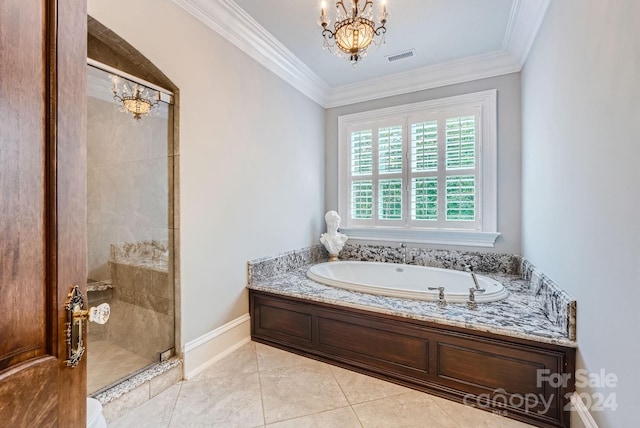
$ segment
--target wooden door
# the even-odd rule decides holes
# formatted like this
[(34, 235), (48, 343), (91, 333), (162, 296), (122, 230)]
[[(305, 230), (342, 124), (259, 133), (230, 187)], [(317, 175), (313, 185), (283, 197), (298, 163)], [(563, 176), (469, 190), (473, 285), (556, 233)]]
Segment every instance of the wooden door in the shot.
[(43, 426), (82, 427), (86, 420), (86, 358), (75, 368), (66, 367), (67, 347), (65, 339), (65, 302), (72, 285), (77, 283), (86, 293), (86, 190), (86, 124), (85, 68), (86, 64), (86, 0), (0, 0), (0, 425), (14, 427), (38, 427)]

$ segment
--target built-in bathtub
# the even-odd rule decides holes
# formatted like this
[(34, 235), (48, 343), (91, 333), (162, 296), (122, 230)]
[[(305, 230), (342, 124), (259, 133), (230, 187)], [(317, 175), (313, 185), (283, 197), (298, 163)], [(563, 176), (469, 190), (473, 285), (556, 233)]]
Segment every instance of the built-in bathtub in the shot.
[[(516, 255), (462, 252), (414, 248), (371, 246), (347, 243), (340, 256), (347, 261), (363, 261), (374, 286), (384, 275), (372, 269), (378, 262), (396, 272), (420, 266), (437, 267), (432, 273), (456, 269), (466, 291), (465, 300), (474, 284), (470, 273), (463, 270), (469, 266), (487, 278), (503, 284), (510, 294), (502, 300), (468, 305), (463, 302), (441, 305), (434, 301), (393, 297), (331, 286), (308, 277), (309, 268), (326, 263), (327, 255), (320, 246), (250, 261), (248, 265), (249, 304), (251, 317), (251, 336), (253, 340), (454, 400), (542, 427), (570, 427), (569, 398), (574, 391), (576, 335), (575, 317), (576, 301), (527, 261)], [(548, 371), (569, 381), (540, 385), (539, 373)], [(425, 286), (446, 286), (446, 278)], [(339, 270), (342, 262), (329, 262)]]
[(481, 275), (475, 275), (480, 289), (477, 289), (471, 273), (448, 269), (403, 264), (357, 261), (338, 261), (322, 263), (311, 266), (307, 272), (309, 278), (320, 283), (353, 291), (393, 297), (406, 298), (431, 301), (439, 300), (439, 288), (443, 286), (445, 301), (455, 303), (469, 301), (470, 289), (475, 289), (475, 302), (495, 302), (506, 298), (510, 294), (501, 282)]

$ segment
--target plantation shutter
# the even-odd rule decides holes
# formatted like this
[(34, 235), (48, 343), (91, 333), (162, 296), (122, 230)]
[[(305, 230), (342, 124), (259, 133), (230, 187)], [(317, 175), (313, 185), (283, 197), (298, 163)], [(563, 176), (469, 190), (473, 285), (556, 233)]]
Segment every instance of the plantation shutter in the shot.
[(428, 112), (396, 119), (387, 119), (348, 127), (349, 155), (349, 182), (348, 201), (350, 225), (403, 227), (408, 228), (478, 230), (480, 225), (479, 146), (478, 142), (480, 113), (479, 108), (469, 107), (446, 111)]

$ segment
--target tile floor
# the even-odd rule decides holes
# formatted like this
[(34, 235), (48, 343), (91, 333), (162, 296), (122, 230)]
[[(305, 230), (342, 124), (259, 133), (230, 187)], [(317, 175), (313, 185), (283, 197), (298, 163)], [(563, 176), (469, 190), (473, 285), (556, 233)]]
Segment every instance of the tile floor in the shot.
[(437, 428), (526, 428), (528, 425), (430, 395), (260, 344), (250, 342), (189, 380), (175, 385), (129, 413), (109, 424), (109, 428), (176, 427), (229, 427), (326, 428), (374, 427), (397, 428), (404, 427)]
[(152, 363), (153, 362), (141, 357), (111, 342), (104, 340), (96, 340), (89, 337), (90, 344), (87, 348), (87, 387), (88, 395), (127, 376)]

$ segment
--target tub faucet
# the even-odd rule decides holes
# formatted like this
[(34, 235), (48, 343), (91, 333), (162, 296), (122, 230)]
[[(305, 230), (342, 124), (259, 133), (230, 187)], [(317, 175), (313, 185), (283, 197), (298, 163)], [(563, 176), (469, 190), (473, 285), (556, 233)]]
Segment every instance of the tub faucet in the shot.
[(399, 248), (402, 249), (402, 263), (405, 264), (406, 264), (407, 251), (407, 247), (405, 243), (400, 243)]
[(445, 287), (440, 286), (442, 287), (428, 287), (429, 290), (437, 290), (439, 291), (438, 296), (438, 306), (440, 307), (444, 307), (448, 304), (447, 303), (445, 299), (445, 292), (444, 294)]
[(475, 294), (478, 293), (482, 293), (486, 291), (485, 289), (478, 289), (471, 287), (473, 288), (469, 288), (469, 299), (467, 303), (467, 307), (474, 310), (478, 307), (477, 303), (475, 299)]
[[(472, 266), (469, 264), (467, 264), (465, 268), (466, 271), (470, 273), (471, 276), (475, 286), (476, 291), (477, 290), (481, 290), (480, 286), (479, 285), (476, 276), (475, 272), (473, 270)], [(486, 290), (482, 290), (483, 291), (485, 291)]]

